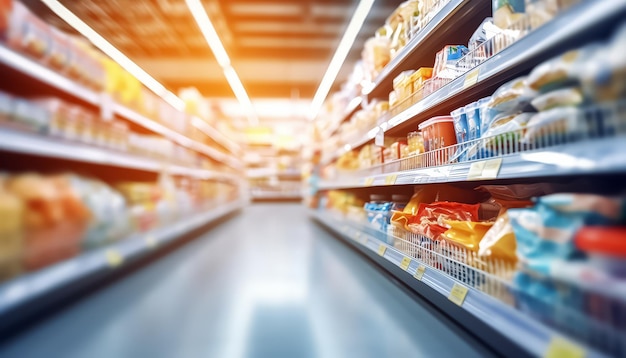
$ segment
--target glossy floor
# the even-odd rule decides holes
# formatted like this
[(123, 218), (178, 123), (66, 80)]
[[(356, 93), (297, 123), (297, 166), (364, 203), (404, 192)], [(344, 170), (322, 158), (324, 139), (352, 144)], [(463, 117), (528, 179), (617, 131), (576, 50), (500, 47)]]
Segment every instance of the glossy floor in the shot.
[(490, 353), (451, 325), (433, 315), (432, 309), (417, 302), (364, 259), (324, 230), (310, 218), (301, 204), (255, 204), (230, 220), (150, 265), (102, 289), (37, 325), (0, 347), (0, 357), (36, 357), (40, 356), (81, 357), (385, 357), (400, 356), (423, 357), (484, 357)]

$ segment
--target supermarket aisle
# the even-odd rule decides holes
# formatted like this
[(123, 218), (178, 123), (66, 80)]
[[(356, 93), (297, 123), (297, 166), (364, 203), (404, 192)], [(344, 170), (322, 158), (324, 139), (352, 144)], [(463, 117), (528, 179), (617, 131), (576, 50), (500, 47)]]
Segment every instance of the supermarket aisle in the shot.
[(486, 356), (486, 352), (457, 335), (350, 249), (339, 242), (311, 220), (301, 204), (255, 204), (234, 218), (166, 257), (85, 299), (5, 344), (0, 351), (2, 357), (30, 357), (54, 355), (65, 357), (374, 357), (406, 355), (417, 357)]

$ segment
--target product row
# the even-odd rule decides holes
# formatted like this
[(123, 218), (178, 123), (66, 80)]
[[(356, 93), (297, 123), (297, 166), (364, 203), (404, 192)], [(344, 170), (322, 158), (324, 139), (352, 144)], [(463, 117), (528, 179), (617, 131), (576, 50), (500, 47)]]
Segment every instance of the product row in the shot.
[[(361, 134), (372, 128), (372, 124), (383, 116), (388, 117), (394, 115), (425, 98), (469, 70), (477, 66), (521, 38), (529, 32), (539, 27), (579, 1), (533, 0), (498, 1), (494, 0), (492, 6), (493, 17), (486, 18), (469, 38), (467, 44), (447, 45), (435, 54), (433, 67), (423, 67), (416, 70), (406, 69), (393, 79), (393, 89), (389, 94), (389, 98), (379, 105), (375, 102), (363, 106), (373, 119), (362, 126), (357, 123), (345, 124), (344, 132), (352, 133), (356, 130)], [(326, 104), (322, 115), (329, 120), (321, 121), (321, 126), (327, 126), (327, 121), (333, 122), (342, 117), (351, 100), (359, 96), (364, 88), (371, 88), (379, 75), (401, 51), (449, 1), (445, 0), (413, 0), (402, 3), (373, 37), (366, 41), (362, 54), (362, 61), (358, 63), (349, 79), (339, 92), (332, 94)]]
[(194, 151), (179, 145), (170, 140), (157, 135), (141, 134), (130, 130), (127, 122), (119, 120), (104, 120), (99, 115), (88, 109), (56, 98), (45, 97), (25, 98), (16, 97), (0, 91), (0, 126), (17, 130), (25, 131), (70, 141), (82, 143), (169, 162), (204, 169), (226, 171), (230, 169)]
[(595, 43), (570, 51), (548, 60), (537, 66), (526, 76), (520, 77), (502, 85), (490, 96), (452, 111), (450, 115), (434, 117), (421, 123), (404, 138), (385, 137), (385, 146), (369, 144), (360, 149), (347, 152), (337, 160), (336, 167), (341, 170), (353, 170), (366, 168), (426, 153), (432, 154), (420, 158), (402, 169), (411, 169), (481, 159), (586, 139), (613, 136), (625, 133), (626, 115), (623, 110), (623, 102), (626, 97), (626, 63), (620, 53), (626, 40), (626, 26), (622, 26), (608, 42)]
[[(102, 54), (83, 38), (65, 33), (43, 21), (17, 0), (0, 1), (0, 42), (4, 41), (11, 49), (21, 52), (45, 66), (95, 91), (107, 93), (114, 102), (122, 104), (167, 127), (199, 142), (214, 146), (216, 142), (190, 124), (193, 118), (199, 118), (212, 124), (216, 117), (211, 108), (211, 103), (202, 97), (197, 90), (187, 89), (180, 92), (180, 97), (185, 105), (185, 112), (178, 110), (146, 88), (132, 75), (111, 59)], [(227, 151), (219, 146), (215, 146), (217, 150)]]
[(162, 174), (157, 182), (120, 182), (108, 184), (101, 181), (72, 174), (62, 174), (46, 175), (34, 173), (0, 174), (0, 212), (3, 219), (0, 228), (0, 280), (4, 280), (60, 262), (95, 247), (100, 247), (125, 238), (135, 232), (141, 232), (163, 226), (202, 210), (211, 210), (216, 206), (237, 199), (237, 187), (226, 183), (184, 179), (176, 180)]
[(440, 270), (462, 282), (497, 298), (611, 355), (622, 356), (626, 351), (622, 337), (626, 314), (626, 238), (626, 198), (619, 191), (610, 195), (600, 195), (579, 189), (594, 187), (588, 179), (566, 183), (542, 183), (519, 185), (484, 185), (471, 190), (448, 185), (432, 185), (416, 188), (413, 196), (372, 194), (368, 199), (348, 192), (332, 191), (320, 196), (320, 208), (371, 230), (370, 236), (394, 247), (432, 269)]

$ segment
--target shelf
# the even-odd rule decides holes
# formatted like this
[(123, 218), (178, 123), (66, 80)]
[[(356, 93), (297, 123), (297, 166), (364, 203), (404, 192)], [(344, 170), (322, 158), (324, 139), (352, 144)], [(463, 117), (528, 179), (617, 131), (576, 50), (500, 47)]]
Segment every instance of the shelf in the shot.
[(338, 158), (348, 152), (354, 149), (358, 148), (367, 143), (371, 140), (375, 138), (377, 129), (378, 127), (363, 135), (356, 137), (359, 139), (356, 139), (346, 146), (338, 149), (333, 154), (321, 159), (321, 165), (327, 165), (331, 163)]
[(298, 200), (302, 199), (302, 194), (300, 191), (290, 192), (285, 192), (266, 190), (251, 190), (251, 197), (253, 200), (256, 199), (273, 200), (271, 199), (282, 200)]
[(327, 138), (335, 134), (341, 126), (341, 124), (349, 120), (352, 116), (355, 113), (362, 108), (362, 104), (363, 100), (362, 97), (356, 97), (351, 100), (346, 108), (343, 113), (339, 116), (337, 120), (333, 122), (329, 128), (322, 134), (322, 138)]
[(301, 171), (299, 170), (293, 169), (279, 170), (271, 168), (257, 168), (253, 169), (248, 169), (245, 176), (249, 179), (253, 179), (264, 178), (275, 176), (285, 178), (292, 178), (297, 179), (301, 177)]
[[(539, 28), (533, 31), (476, 67), (387, 121), (384, 130), (389, 131), (409, 121), (415, 126), (432, 115), (443, 113), (443, 106), (447, 112), (490, 94), (485, 92), (486, 89), (494, 88), (503, 83), (529, 71), (539, 63), (575, 47), (580, 47), (585, 43), (597, 39), (598, 35), (607, 32), (607, 28), (620, 23), (616, 20), (626, 16), (626, 2), (600, 1), (584, 1), (559, 15)], [(570, 26), (573, 22), (577, 26)]]
[(69, 286), (80, 285), (84, 280), (99, 274), (109, 276), (114, 270), (127, 265), (128, 263), (149, 255), (158, 249), (201, 227), (243, 207), (244, 203), (241, 200), (219, 206), (214, 210), (194, 215), (169, 225), (146, 232), (134, 234), (121, 241), (102, 248), (91, 250), (80, 255), (49, 267), (19, 277), (0, 285), (0, 328), (4, 328), (14, 320), (8, 320), (7, 316), (14, 314), (17, 310), (26, 306), (57, 291), (66, 291)]
[[(387, 98), (392, 88), (392, 82), (394, 77), (404, 70), (415, 69), (422, 67), (432, 67), (436, 53), (446, 45), (467, 43), (470, 36), (482, 22), (484, 18), (491, 16), (491, 3), (487, 1), (453, 0), (449, 0), (433, 17), (431, 21), (412, 38), (406, 45), (384, 68), (375, 80), (371, 88), (363, 90), (369, 99), (378, 98)], [(454, 29), (454, 31), (447, 31), (447, 29)]]
[(0, 150), (9, 152), (39, 156), (58, 159), (75, 161), (97, 165), (110, 166), (158, 173), (162, 172), (201, 179), (228, 179), (234, 181), (241, 179), (234, 175), (207, 170), (191, 168), (183, 166), (167, 164), (166, 162), (135, 155), (64, 140), (45, 136), (1, 128), (0, 133)]
[[(96, 92), (46, 67), (27, 57), (12, 50), (4, 45), (0, 44), (0, 65), (4, 76), (5, 71), (15, 71), (54, 89), (62, 94), (99, 108), (109, 105), (110, 100), (105, 100), (104, 95)], [(134, 123), (174, 141), (179, 144), (215, 159), (236, 169), (241, 169), (242, 165), (238, 159), (198, 142), (192, 140), (183, 135), (156, 122), (121, 104), (113, 103), (110, 109), (113, 113)], [(208, 134), (205, 129), (199, 128), (216, 141), (224, 141), (217, 131), (212, 132), (215, 136)]]
[[(482, 337), (490, 342), (506, 356), (530, 355), (535, 356), (547, 356), (548, 350), (556, 344), (561, 342), (582, 351), (586, 357), (606, 357), (594, 349), (579, 345), (538, 321), (494, 298), (480, 291), (461, 283), (443, 272), (428, 266), (373, 237), (364, 230), (362, 225), (336, 217), (331, 214), (311, 210), (311, 216), (386, 269), (397, 278), (458, 320), (465, 314), (469, 319), (461, 322), (466, 325), (473, 325), (474, 330), (479, 329)], [(451, 294), (454, 287), (464, 290), (467, 294), (457, 303), (452, 302)], [(507, 349), (507, 341), (512, 343), (514, 351)], [(419, 279), (415, 277), (419, 266), (424, 268), (423, 273), (420, 267)], [(485, 327), (492, 330), (493, 336), (481, 328)], [(500, 334), (502, 338), (495, 336)]]
[(373, 186), (427, 184), (457, 182), (472, 180), (490, 180), (513, 179), (620, 173), (626, 172), (626, 141), (624, 137), (615, 137), (551, 147), (549, 148), (482, 160), (458, 163), (442, 166), (403, 171), (393, 170), (385, 173), (385, 167), (400, 167), (400, 161), (364, 171), (381, 173), (359, 176), (348, 176), (332, 181), (322, 181), (319, 188), (324, 190)]

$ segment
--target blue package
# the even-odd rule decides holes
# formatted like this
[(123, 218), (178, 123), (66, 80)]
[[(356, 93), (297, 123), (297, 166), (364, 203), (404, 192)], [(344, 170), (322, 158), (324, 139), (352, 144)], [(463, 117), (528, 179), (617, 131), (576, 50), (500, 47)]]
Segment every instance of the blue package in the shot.
[(468, 133), (468, 140), (475, 140), (480, 138), (480, 129), (481, 125), (480, 120), (480, 110), (478, 102), (474, 102), (465, 106), (465, 111), (467, 123)]
[(458, 147), (457, 151), (451, 160), (451, 162), (461, 162), (466, 161), (467, 157), (466, 150), (465, 146), (461, 144), (465, 143), (468, 139), (468, 132), (467, 117), (465, 111), (465, 107), (461, 107), (451, 112), (451, 117), (452, 115), (455, 130)]

